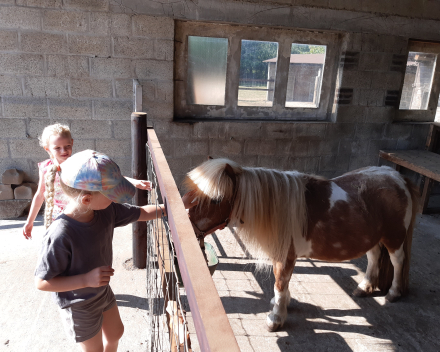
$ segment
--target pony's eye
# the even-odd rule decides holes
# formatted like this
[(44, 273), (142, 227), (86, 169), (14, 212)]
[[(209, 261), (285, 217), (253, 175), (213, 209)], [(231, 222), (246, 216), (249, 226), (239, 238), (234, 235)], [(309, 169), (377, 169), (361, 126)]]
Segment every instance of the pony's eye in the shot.
[(211, 199), (211, 204), (220, 204), (222, 200), (220, 199)]

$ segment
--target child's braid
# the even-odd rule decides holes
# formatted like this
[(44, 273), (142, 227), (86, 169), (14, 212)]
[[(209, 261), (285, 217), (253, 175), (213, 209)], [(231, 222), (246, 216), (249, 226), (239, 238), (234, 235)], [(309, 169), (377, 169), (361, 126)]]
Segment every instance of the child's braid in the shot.
[(44, 220), (46, 230), (52, 222), (52, 216), (54, 205), (54, 197), (55, 193), (54, 186), (55, 178), (57, 170), (57, 165), (52, 165), (52, 167), (48, 169), (47, 174), (46, 172), (45, 192), (44, 194), (46, 203)]

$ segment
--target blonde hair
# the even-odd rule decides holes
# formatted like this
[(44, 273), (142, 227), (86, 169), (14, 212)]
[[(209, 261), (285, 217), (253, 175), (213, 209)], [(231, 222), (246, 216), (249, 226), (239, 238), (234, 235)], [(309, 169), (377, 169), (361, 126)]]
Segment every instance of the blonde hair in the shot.
[(40, 137), (39, 138), (39, 144), (44, 148), (48, 148), (49, 144), (49, 140), (51, 136), (56, 135), (72, 139), (70, 128), (66, 125), (63, 125), (59, 123), (55, 123), (55, 124), (45, 127)]
[[(46, 203), (44, 220), (45, 222), (45, 227), (48, 228), (52, 222), (52, 218), (54, 203), (54, 194), (55, 196), (54, 184), (57, 170), (58, 166), (54, 164), (49, 170), (48, 168), (45, 178), (45, 191), (44, 195)], [(54, 135), (61, 136), (67, 138), (72, 139), (70, 128), (66, 125), (57, 123), (45, 127), (39, 139), (39, 144), (45, 149), (49, 147), (49, 143), (50, 137)]]

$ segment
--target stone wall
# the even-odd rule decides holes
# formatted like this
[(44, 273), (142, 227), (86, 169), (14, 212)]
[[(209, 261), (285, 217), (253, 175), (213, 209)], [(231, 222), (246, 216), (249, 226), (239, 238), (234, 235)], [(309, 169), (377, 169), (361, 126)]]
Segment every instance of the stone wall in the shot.
[[(106, 0), (0, 0), (0, 173), (11, 166), (24, 170), (27, 180), (37, 181), (38, 175), (36, 163), (46, 158), (46, 153), (38, 144), (37, 136), (46, 125), (58, 121), (70, 124), (75, 141), (74, 152), (89, 148), (105, 152), (114, 158), (126, 175), (130, 175), (130, 114), (132, 110), (132, 78), (138, 79), (143, 86), (143, 107), (155, 128), (177, 182), (181, 181), (187, 171), (206, 159), (207, 155), (229, 157), (245, 165), (294, 169), (331, 177), (359, 167), (378, 164), (378, 149), (423, 148), (428, 129), (426, 124), (394, 123), (398, 106), (397, 98), (402, 84), (406, 61), (408, 38), (440, 40), (438, 32), (440, 13), (437, 2), (399, 1), (363, 1), (361, 7), (354, 6), (354, 2), (339, 0), (217, 1), (211, 0), (166, 2), (129, 0), (110, 1)], [(208, 122), (184, 123), (173, 122), (173, 87), (174, 19), (209, 21), (339, 31), (344, 41), (336, 85), (337, 92), (332, 115), (327, 122), (314, 123), (261, 121), (257, 122), (212, 121)]]

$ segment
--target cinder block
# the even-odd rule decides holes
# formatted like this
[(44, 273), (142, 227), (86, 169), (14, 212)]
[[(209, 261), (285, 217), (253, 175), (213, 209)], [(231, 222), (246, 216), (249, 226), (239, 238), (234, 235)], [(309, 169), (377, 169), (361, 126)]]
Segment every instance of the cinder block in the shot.
[(30, 201), (33, 197), (33, 192), (31, 187), (26, 184), (22, 184), (24, 185), (19, 186), (14, 189), (14, 198), (17, 199), (30, 199)]
[(72, 97), (87, 98), (112, 98), (113, 94), (112, 80), (96, 79), (70, 79), (71, 95)]
[(8, 142), (7, 140), (0, 140), (0, 154), (2, 158), (5, 157), (9, 157), (9, 153)]
[(170, 168), (173, 175), (178, 174), (185, 174), (191, 170), (191, 161), (189, 157), (182, 157), (178, 158), (175, 157), (171, 158), (167, 158), (168, 163)]
[(174, 111), (173, 103), (171, 102), (159, 102), (152, 104), (145, 104), (143, 101), (144, 107), (143, 109), (145, 113), (146, 112), (151, 120), (160, 120), (158, 119), (172, 120)]
[(385, 92), (384, 90), (372, 89), (363, 89), (359, 90), (359, 105), (364, 106), (383, 106), (384, 104), (385, 96)]
[(155, 17), (143, 15), (134, 15), (133, 18), (133, 36), (142, 36), (150, 38), (165, 39), (174, 40), (174, 20), (170, 17)]
[(389, 53), (379, 53), (361, 52), (359, 63), (359, 69), (363, 71), (388, 71), (391, 61), (392, 55)]
[(372, 155), (376, 154), (379, 155), (379, 151), (382, 150), (395, 150), (397, 146), (397, 139), (395, 140), (387, 139), (389, 140), (372, 140), (369, 142), (368, 153), (368, 154)]
[(396, 139), (406, 139), (410, 138), (413, 126), (412, 124), (405, 124), (391, 123), (393, 124), (388, 124), (385, 126), (384, 135), (385, 138)]
[[(173, 157), (174, 155), (174, 140), (172, 139), (161, 139), (160, 142), (161, 147), (162, 151), (167, 158), (169, 157)], [(192, 166), (195, 164), (191, 163)], [(206, 157), (205, 155), (205, 159), (206, 161)]]
[(151, 59), (154, 58), (154, 40), (142, 38), (124, 37), (113, 37), (114, 52), (114, 56), (118, 57), (137, 58)]
[(32, 192), (32, 196), (35, 195), (36, 192), (38, 188), (38, 184), (33, 182), (25, 182), (21, 185), (30, 187)]
[(49, 109), (51, 118), (58, 121), (60, 119), (92, 119), (92, 101), (88, 100), (84, 100), (72, 99), (68, 98), (66, 99), (49, 99)]
[(366, 155), (368, 151), (368, 141), (360, 140), (342, 140), (340, 143), (339, 150), (339, 154), (344, 155)]
[(172, 40), (155, 40), (154, 47), (154, 58), (158, 60), (167, 60), (172, 61), (174, 58), (174, 41)]
[(38, 7), (45, 8), (61, 8), (62, 4), (62, 0), (16, 0), (16, 4), (20, 6)]
[(86, 32), (88, 29), (87, 23), (89, 14), (85, 12), (70, 11), (56, 10), (46, 10), (43, 14), (43, 30), (57, 31), (62, 32)]
[(100, 11), (107, 11), (109, 7), (109, 0), (64, 0), (64, 6), (65, 8), (69, 8), (81, 10)]
[(14, 193), (10, 184), (0, 184), (0, 201), (14, 199)]
[(111, 45), (110, 38), (106, 36), (74, 35), (69, 35), (68, 39), (68, 43), (69, 53), (74, 54), (85, 54), (99, 56), (107, 56), (111, 55)]
[(243, 123), (239, 122), (235, 123), (230, 122), (232, 123), (228, 123), (227, 134), (227, 139), (236, 139), (238, 140), (250, 138), (260, 138), (262, 135), (262, 123), (258, 122), (253, 122)]
[(25, 138), (26, 136), (26, 126), (25, 119), (6, 119), (2, 118), (1, 120), (0, 118), (0, 138)]
[(39, 117), (43, 118), (48, 117), (48, 113), (47, 100), (44, 98), (15, 97), (3, 98), (4, 114), (5, 117), (18, 117), (22, 118), (31, 117), (35, 118)]
[(3, 50), (14, 51), (18, 49), (18, 35), (16, 31), (10, 31), (0, 30), (0, 50)]
[(89, 150), (87, 149), (94, 150), (98, 150), (96, 146), (96, 141), (93, 139), (77, 139), (83, 137), (78, 135), (78, 138), (75, 138), (75, 136), (73, 136), (74, 138), (73, 151), (75, 153), (80, 151)]
[(88, 139), (108, 139), (112, 138), (111, 127), (111, 121), (84, 120), (76, 120), (71, 122), (71, 127), (72, 135), (77, 137), (75, 138)]
[(41, 10), (37, 9), (33, 9), (22, 7), (5, 7), (0, 7), (0, 20), (1, 26), (5, 28), (16, 29), (16, 28), (32, 30), (41, 30), (41, 24), (40, 20), (41, 16)]
[(115, 86), (115, 92), (116, 96), (114, 97), (121, 99), (133, 99), (133, 80), (131, 79), (121, 79), (117, 80), (114, 80)]
[(2, 184), (7, 185), (18, 185), (22, 183), (23, 182), (24, 174), (22, 170), (12, 169), (7, 169), (9, 170), (5, 170), (2, 174)]
[(22, 51), (29, 52), (34, 52), (47, 54), (52, 53), (62, 54), (67, 53), (67, 39), (66, 35), (62, 34), (56, 34), (36, 32), (26, 32), (21, 34), (21, 47)]
[(349, 167), (350, 159), (350, 155), (323, 155), (320, 160), (319, 173), (322, 174), (325, 172), (333, 172), (337, 175), (340, 175), (348, 171)]
[(26, 77), (24, 81), (24, 95), (28, 96), (37, 97), (57, 97), (64, 98), (69, 96), (68, 88), (68, 84), (67, 80), (63, 78), (49, 77)]
[[(117, 121), (112, 121), (113, 131), (114, 138), (119, 139), (130, 139), (131, 141), (131, 123), (127, 120), (121, 120), (123, 121), (115, 120)], [(160, 142), (162, 145), (162, 140)]]
[(121, 157), (115, 157), (111, 155), (109, 155), (114, 162), (116, 162), (120, 169), (122, 175), (130, 177), (132, 176), (131, 164), (132, 162), (130, 154), (127, 158), (127, 156)]
[(128, 15), (123, 13), (112, 13), (111, 16), (111, 32), (113, 35), (122, 36), (131, 36), (132, 34), (132, 27), (131, 16)]
[(98, 78), (108, 78), (112, 77), (117, 78), (134, 78), (134, 69), (132, 66), (132, 59), (102, 58), (91, 58), (91, 75)]
[(369, 71), (346, 70), (345, 70), (342, 76), (341, 86), (349, 88), (360, 88), (367, 89), (371, 87), (372, 79), (372, 73)]
[(372, 166), (378, 166), (379, 164), (379, 154), (373, 154), (371, 155), (352, 155), (351, 159), (350, 160), (349, 169), (350, 171), (365, 167)]
[(247, 155), (275, 155), (276, 153), (277, 148), (276, 141), (274, 140), (247, 140), (246, 142), (245, 140), (244, 154)]
[(283, 155), (297, 157), (303, 157), (308, 155), (309, 151), (309, 142), (302, 140), (298, 141), (288, 140), (276, 140), (276, 155)]
[(218, 138), (222, 139), (226, 138), (226, 136), (227, 124), (223, 122), (202, 122), (200, 123), (196, 123), (194, 126), (194, 136), (197, 138)]
[(412, 131), (411, 138), (418, 140), (421, 144), (425, 143), (428, 136), (429, 129), (429, 125), (427, 124), (415, 124)]
[(109, 13), (99, 12), (91, 12), (90, 15), (90, 32), (96, 35), (105, 35), (109, 34), (110, 30), (110, 28), (111, 18)]
[(364, 124), (359, 124), (357, 125), (355, 138), (359, 140), (381, 139), (383, 137), (384, 127), (385, 129), (385, 124), (375, 123), (366, 123)]
[(392, 123), (395, 117), (396, 113), (396, 109), (393, 107), (368, 107), (367, 110), (367, 115), (365, 121), (367, 123)]
[[(197, 156), (192, 156), (190, 157), (191, 161), (191, 168), (194, 168), (200, 165), (205, 161), (207, 160), (207, 156), (205, 155), (195, 155)], [(177, 186), (178, 186), (182, 183), (177, 183), (176, 181)]]
[(89, 63), (89, 58), (85, 56), (70, 56), (48, 55), (47, 58), (47, 74), (50, 76), (57, 76), (73, 78), (86, 78), (90, 76)]
[[(147, 106), (151, 106), (151, 103), (154, 103), (156, 100), (156, 89), (157, 81), (155, 80), (139, 80), (140, 83), (142, 87), (142, 99), (143, 103), (147, 103)], [(171, 81), (167, 81), (171, 83), (173, 82)], [(133, 92), (133, 87), (132, 90)]]
[(107, 139), (105, 140), (96, 140), (96, 146), (97, 150), (109, 155), (116, 157), (125, 157), (131, 155), (131, 140), (123, 140)]
[(210, 151), (213, 155), (211, 156), (217, 156), (217, 157), (221, 156), (232, 155), (241, 155), (243, 150), (243, 146), (244, 142), (242, 141), (232, 140), (228, 139), (230, 140), (211, 140), (210, 145)]
[(97, 119), (108, 120), (112, 119), (121, 120), (125, 119), (130, 120), (133, 109), (133, 105), (132, 101), (94, 101), (94, 109), (95, 113), (94, 118)]
[(20, 139), (10, 140), (10, 150), (12, 158), (18, 158), (25, 157), (29, 158), (33, 157), (37, 158), (38, 156), (42, 160), (48, 157), (46, 152), (39, 144), (38, 140), (34, 139), (28, 139), (24, 140)]
[(319, 140), (317, 141), (310, 141), (309, 144), (309, 151), (308, 155), (311, 156), (337, 155), (339, 150), (339, 140)]
[(15, 96), (22, 95), (22, 85), (21, 78), (15, 76), (1, 75), (0, 76), (0, 96)]
[(335, 123), (337, 124), (330, 124), (327, 126), (326, 139), (330, 141), (336, 140), (347, 139), (353, 139), (355, 135), (356, 128), (356, 124), (354, 123), (347, 123), (341, 124)]
[(293, 128), (291, 123), (273, 123), (267, 122), (262, 124), (262, 137), (270, 139), (284, 139), (291, 140), (293, 136)]
[(30, 205), (31, 201), (29, 200), (3, 200), (5, 201), (0, 201), (0, 219), (11, 219), (16, 218), (22, 215), (23, 211)]
[(157, 82), (156, 91), (156, 100), (163, 101), (173, 102), (174, 92), (174, 86), (172, 81), (159, 81)]
[[(23, 153), (20, 157), (14, 158), (15, 157), (7, 158), (4, 154), (0, 159), (0, 175), (4, 171), (8, 169), (16, 169), (21, 170), (24, 172), (26, 180), (34, 182), (38, 182), (39, 178), (38, 173), (38, 168), (37, 163), (42, 161), (42, 160), (47, 159), (47, 152), (44, 159), (40, 157), (36, 157), (33, 161), (31, 156), (29, 157)], [(39, 148), (44, 151), (40, 146)], [(0, 178), (0, 184), (1, 182), (1, 176)]]
[(200, 155), (207, 157), (209, 154), (209, 143), (207, 139), (205, 140), (189, 140), (191, 141), (178, 140), (174, 141), (174, 156), (177, 157)]
[(29, 136), (29, 138), (38, 138), (42, 133), (43, 129), (47, 126), (51, 124), (51, 120), (49, 119), (29, 119), (28, 122), (28, 127), (27, 132)]
[(365, 118), (367, 111), (367, 107), (357, 106), (347, 106), (339, 105), (337, 109), (337, 113), (336, 122), (339, 123), (356, 123), (363, 122)]
[(35, 75), (43, 75), (44, 71), (44, 60), (42, 55), (32, 54), (22, 54), (0, 53), (0, 73), (24, 74)]
[(15, 0), (0, 0), (0, 4), (9, 5), (13, 5), (15, 4)]
[(139, 79), (152, 80), (156, 79), (163, 81), (173, 81), (173, 62), (169, 61), (145, 60), (140, 61), (135, 61), (135, 74)]
[(293, 125), (293, 139), (300, 139), (317, 140), (325, 138), (326, 129), (327, 127), (327, 123), (298, 123)]

